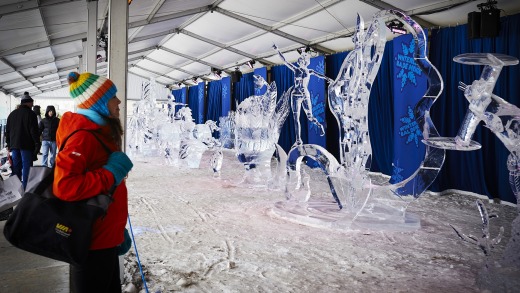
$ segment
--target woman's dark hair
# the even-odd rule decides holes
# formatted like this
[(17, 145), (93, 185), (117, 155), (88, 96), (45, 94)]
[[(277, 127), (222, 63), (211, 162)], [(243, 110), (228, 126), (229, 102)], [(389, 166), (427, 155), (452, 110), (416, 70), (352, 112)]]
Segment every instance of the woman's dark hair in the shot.
[(122, 150), (122, 142), (123, 128), (121, 122), (119, 118), (105, 117), (107, 120), (109, 125), (110, 125), (112, 136), (118, 147), (121, 152)]

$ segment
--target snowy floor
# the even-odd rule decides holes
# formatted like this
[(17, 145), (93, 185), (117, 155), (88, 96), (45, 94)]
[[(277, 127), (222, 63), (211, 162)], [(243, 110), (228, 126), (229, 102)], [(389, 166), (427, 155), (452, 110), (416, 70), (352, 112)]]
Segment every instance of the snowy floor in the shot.
[[(464, 234), (481, 235), (481, 219), (473, 196), (452, 194), (441, 196), (426, 193), (410, 206), (408, 210), (420, 216), (422, 228), (412, 232), (387, 232), (343, 231), (312, 227), (288, 221), (272, 214), (273, 203), (285, 199), (281, 191), (254, 190), (230, 185), (214, 178), (207, 168), (184, 170), (163, 165), (158, 159), (147, 159), (134, 159), (134, 167), (127, 180), (129, 192), (129, 210), (141, 262), (146, 273), (149, 292), (479, 292), (475, 281), (484, 259), (482, 251), (476, 246), (458, 238), (448, 223), (454, 225)], [(499, 227), (503, 225), (505, 232), (502, 241), (494, 250), (494, 255), (500, 255), (510, 237), (510, 224), (516, 215), (515, 207), (485, 202), (489, 212), (498, 214), (499, 218), (491, 221), (491, 236), (496, 235)], [(128, 292), (135, 292), (130, 281), (138, 287), (142, 287), (133, 251), (125, 257), (125, 275)], [(232, 171), (241, 174), (240, 167)]]

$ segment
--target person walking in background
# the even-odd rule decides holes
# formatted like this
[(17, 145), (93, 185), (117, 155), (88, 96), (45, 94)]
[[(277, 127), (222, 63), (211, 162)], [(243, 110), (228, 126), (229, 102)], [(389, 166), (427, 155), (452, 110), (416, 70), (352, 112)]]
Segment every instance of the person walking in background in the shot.
[[(89, 253), (85, 264), (78, 266), (72, 265), (70, 272), (72, 290), (77, 293), (89, 293), (94, 292), (117, 293), (121, 292), (119, 264), (119, 245), (123, 243), (125, 238), (125, 227), (128, 215), (128, 195), (124, 179), (133, 166), (132, 162), (122, 150), (122, 142), (123, 128), (119, 119), (120, 115), (119, 105), (121, 101), (116, 96), (117, 89), (111, 80), (94, 74), (71, 72), (68, 77), (71, 95), (77, 107), (77, 113), (67, 112), (62, 115), (56, 136), (58, 148), (68, 136), (65, 146), (57, 153), (54, 177), (53, 192), (58, 198), (68, 201), (84, 200), (102, 193), (107, 194), (113, 191), (112, 196), (113, 200), (108, 209), (106, 215), (96, 221), (93, 228)], [(108, 153), (94, 135), (98, 137), (113, 153)], [(90, 131), (79, 131), (72, 133), (80, 128)]]
[(24, 190), (27, 184), (27, 181), (30, 168), (33, 164), (33, 161), (37, 160), (37, 155), (40, 149), (40, 138), (38, 124), (36, 115), (31, 108), (33, 106), (34, 100), (30, 97), (28, 92), (25, 92), (21, 100), (20, 107), (10, 113), (8, 117), (5, 130), (6, 146), (11, 153), (12, 163), (11, 170), (13, 175), (18, 176), (22, 182)]
[(56, 132), (59, 125), (60, 119), (56, 117), (56, 111), (54, 105), (48, 105), (45, 112), (45, 117), (39, 124), (39, 129), (41, 134), (42, 140), (42, 146), (41, 151), (43, 156), (42, 159), (42, 165), (47, 166), (51, 168), (54, 166), (56, 153)]
[(32, 108), (36, 115), (37, 115), (38, 123), (40, 123), (42, 119), (41, 116), (41, 107), (38, 105), (34, 105)]
[[(38, 105), (34, 105), (32, 108), (35, 113), (37, 116), (38, 122), (38, 126), (42, 120), (41, 115), (41, 107)], [(40, 143), (42, 142), (41, 135), (40, 133)], [(42, 155), (41, 150), (40, 150), (38, 154)]]

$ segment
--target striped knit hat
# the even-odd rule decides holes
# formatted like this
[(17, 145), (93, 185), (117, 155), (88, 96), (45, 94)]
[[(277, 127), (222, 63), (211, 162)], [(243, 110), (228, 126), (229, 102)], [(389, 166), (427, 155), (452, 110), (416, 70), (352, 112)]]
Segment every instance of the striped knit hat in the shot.
[(76, 72), (71, 72), (68, 76), (68, 82), (70, 86), (70, 94), (78, 108), (83, 109), (90, 109), (104, 116), (110, 116), (107, 104), (110, 99), (114, 97), (117, 91), (116, 87), (110, 79), (87, 72), (80, 74)]

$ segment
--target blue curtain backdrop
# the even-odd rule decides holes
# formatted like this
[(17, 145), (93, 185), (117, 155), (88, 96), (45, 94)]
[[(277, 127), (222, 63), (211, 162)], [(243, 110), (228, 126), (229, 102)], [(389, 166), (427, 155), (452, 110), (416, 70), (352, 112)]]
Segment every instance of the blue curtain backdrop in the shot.
[(193, 118), (195, 123), (200, 124), (205, 123), (204, 110), (204, 82), (202, 82), (197, 85), (189, 87), (188, 94), (188, 105), (191, 109)]
[[(310, 95), (312, 113), (319, 123), (323, 125), (325, 131), (327, 127), (326, 117), (326, 89), (325, 91), (326, 81), (313, 75), (311, 75), (308, 88)], [(308, 143), (326, 147), (326, 135), (320, 136), (321, 131), (315, 124), (307, 121), (308, 128), (302, 128), (302, 132), (307, 131), (308, 133)], [(325, 67), (325, 60), (324, 56), (316, 56), (318, 57), (311, 58), (309, 68), (320, 74), (324, 75)], [(305, 113), (302, 107), (300, 116), (301, 115), (305, 116)], [(311, 167), (318, 167), (317, 163), (316, 165), (311, 165)]]
[(215, 81), (208, 82), (207, 103), (207, 109), (206, 120), (212, 120), (218, 123), (219, 119), (222, 115), (222, 100), (223, 102), (222, 95), (222, 83), (219, 79)]
[(387, 42), (385, 48), (382, 61), (377, 75), (372, 86), (369, 99), (368, 120), (369, 130), (372, 149), (372, 160), (371, 171), (376, 172), (380, 172), (388, 175), (392, 175), (392, 167), (391, 163), (394, 155), (394, 123), (393, 125), (394, 110), (393, 106), (395, 97), (392, 95), (393, 91), (394, 61), (392, 57), (394, 54), (394, 49), (391, 42)]
[[(433, 106), (431, 110), (432, 118), (440, 134), (447, 137), (455, 137), (468, 108), (468, 103), (463, 94), (457, 87), (459, 81), (469, 84), (480, 77), (483, 66), (465, 65), (454, 62), (453, 57), (463, 53), (501, 53), (520, 58), (519, 38), (520, 34), (520, 13), (512, 16), (502, 17), (500, 35), (495, 38), (488, 38), (469, 40), (467, 34), (467, 25), (433, 30), (431, 35), (430, 50), (430, 59), (440, 72), (444, 82), (444, 92)], [(506, 167), (508, 151), (494, 134), (481, 123), (472, 138), (482, 144), (482, 149), (475, 151), (464, 152), (460, 151), (448, 151), (446, 160), (439, 175), (433, 185), (432, 190), (460, 189), (512, 202), (516, 202), (508, 181), (508, 171)], [(520, 65), (504, 67), (499, 77), (493, 93), (518, 107), (520, 103)]]
[[(173, 90), (172, 93), (173, 97), (174, 96), (176, 104), (177, 103), (181, 103), (186, 104), (187, 100), (187, 94), (186, 96), (187, 90), (187, 88), (185, 87), (177, 90)], [(184, 107), (181, 105), (176, 105), (175, 108), (175, 112), (177, 112), (180, 108)]]
[(427, 89), (427, 77), (422, 72), (413, 58), (416, 44), (411, 34), (406, 34), (394, 38), (391, 44), (393, 48), (394, 53), (392, 57), (394, 73), (393, 80), (394, 133), (394, 141), (393, 172), (389, 183), (398, 183), (411, 176), (419, 167), (425, 156), (425, 146), (421, 141), (423, 137), (422, 131), (417, 123), (415, 119), (414, 112), (415, 105), (423, 96)]
[(236, 105), (240, 104), (241, 102), (250, 96), (254, 95), (254, 77), (253, 79), (254, 72), (250, 72), (252, 73), (243, 74), (243, 75), (239, 82), (235, 82), (233, 85), (233, 94), (234, 99), (235, 101), (233, 106), (232, 104), (232, 109), (236, 110)]
[(231, 110), (231, 81), (230, 77), (225, 77), (220, 80), (222, 87), (221, 94), (222, 92), (222, 116), (227, 116), (229, 111)]

